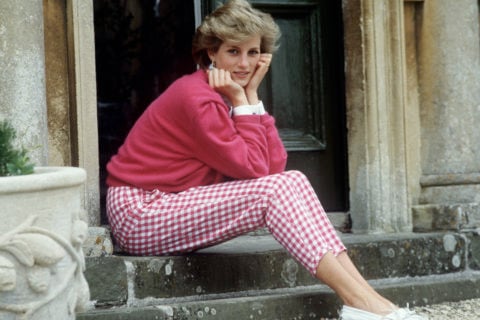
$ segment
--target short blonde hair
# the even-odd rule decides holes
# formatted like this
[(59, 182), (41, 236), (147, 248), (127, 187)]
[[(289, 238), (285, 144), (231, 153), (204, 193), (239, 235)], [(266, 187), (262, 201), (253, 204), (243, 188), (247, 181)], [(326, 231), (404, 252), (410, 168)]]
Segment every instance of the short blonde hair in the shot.
[(261, 38), (261, 45), (260, 49), (262, 53), (274, 53), (278, 48), (278, 41), (280, 37), (280, 30), (278, 26), (270, 15), (259, 10), (253, 8), (247, 0), (229, 0), (206, 17), (202, 23), (197, 29), (193, 41), (192, 48), (192, 52), (195, 62), (203, 68), (207, 68), (211, 62), (207, 52), (210, 50), (216, 52), (224, 41), (240, 42), (258, 34)]

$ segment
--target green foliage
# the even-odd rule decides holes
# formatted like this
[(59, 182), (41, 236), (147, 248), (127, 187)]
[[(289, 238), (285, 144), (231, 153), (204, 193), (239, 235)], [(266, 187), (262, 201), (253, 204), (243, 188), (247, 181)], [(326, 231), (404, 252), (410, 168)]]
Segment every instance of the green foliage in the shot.
[(0, 124), (0, 176), (9, 176), (30, 174), (33, 173), (34, 167), (29, 158), (27, 152), (24, 148), (18, 149), (14, 147), (13, 143), (16, 136), (15, 129), (6, 121), (2, 121)]

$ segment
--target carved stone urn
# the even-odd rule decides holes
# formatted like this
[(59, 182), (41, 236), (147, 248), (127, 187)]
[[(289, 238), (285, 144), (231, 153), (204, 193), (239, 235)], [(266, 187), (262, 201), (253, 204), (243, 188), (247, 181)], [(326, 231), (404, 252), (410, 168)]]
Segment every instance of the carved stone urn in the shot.
[(82, 202), (83, 186), (87, 176), (83, 169), (70, 167), (37, 167), (34, 174), (0, 178), (0, 320), (38, 320), (75, 319), (75, 313), (87, 307), (89, 300), (89, 288), (83, 274), (85, 267), (82, 245), (87, 236), (88, 228)]

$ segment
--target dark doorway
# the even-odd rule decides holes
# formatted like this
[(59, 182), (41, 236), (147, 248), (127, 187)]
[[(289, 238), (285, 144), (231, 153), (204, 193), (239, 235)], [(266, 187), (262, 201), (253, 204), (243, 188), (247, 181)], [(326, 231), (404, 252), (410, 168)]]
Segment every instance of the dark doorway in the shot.
[[(302, 1), (282, 0), (265, 2), (252, 0), (252, 4), (260, 9), (271, 13), (280, 25), (283, 34), (280, 49), (274, 58), (270, 75), (262, 87), (261, 97), (270, 112), (274, 115), (289, 153), (288, 169), (299, 169), (307, 174), (327, 211), (348, 211), (348, 189), (346, 165), (346, 139), (343, 76), (343, 45), (341, 1), (307, 0)], [(156, 98), (173, 81), (184, 74), (193, 72), (196, 68), (191, 57), (191, 42), (195, 29), (195, 3), (201, 4), (201, 14), (205, 15), (213, 9), (218, 0), (122, 0), (94, 0), (94, 8), (96, 52), (100, 167), (102, 223), (107, 223), (105, 214), (106, 172), (105, 165), (121, 144), (132, 125), (152, 100)]]
[(105, 214), (106, 174), (106, 164), (122, 143), (132, 125), (150, 103), (176, 79), (185, 74), (193, 72), (196, 68), (191, 56), (191, 43), (195, 28), (194, 8), (193, 1), (163, 0), (94, 0), (94, 9), (97, 85), (100, 170), (102, 223), (107, 223)]

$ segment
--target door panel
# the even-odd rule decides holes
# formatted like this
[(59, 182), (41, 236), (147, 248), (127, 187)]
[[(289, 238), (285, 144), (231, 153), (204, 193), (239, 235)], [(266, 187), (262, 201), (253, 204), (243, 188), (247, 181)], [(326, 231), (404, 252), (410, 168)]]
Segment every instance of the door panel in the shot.
[[(341, 1), (310, 0), (306, 1), (280, 0), (251, 0), (253, 6), (272, 15), (278, 24), (282, 32), (279, 51), (274, 55), (270, 71), (261, 86), (259, 94), (269, 113), (274, 115), (283, 141), (289, 153), (287, 169), (297, 169), (303, 171), (309, 178), (324, 206), (327, 211), (348, 211), (346, 168), (346, 139), (343, 76), (343, 47)], [(204, 1), (205, 14), (213, 9), (217, 0)]]
[(288, 19), (277, 18), (277, 22), (282, 29), (282, 47), (289, 50), (280, 50), (275, 54), (267, 81), (263, 85), (260, 91), (260, 95), (265, 97), (264, 101), (268, 108), (277, 118), (277, 123), (288, 151), (324, 150), (325, 146), (322, 124), (323, 104), (319, 103), (321, 96), (321, 91), (316, 88), (319, 82), (313, 66), (312, 51), (314, 44), (309, 33), (309, 19), (308, 12), (302, 12)]

